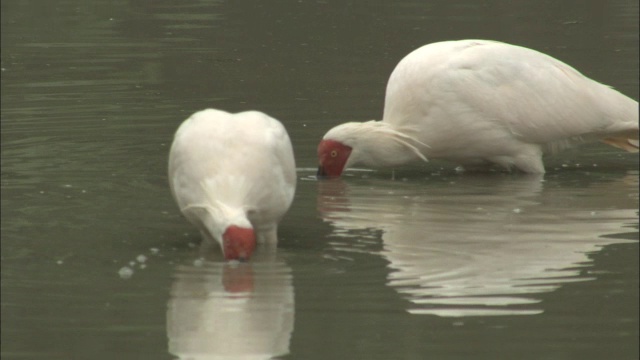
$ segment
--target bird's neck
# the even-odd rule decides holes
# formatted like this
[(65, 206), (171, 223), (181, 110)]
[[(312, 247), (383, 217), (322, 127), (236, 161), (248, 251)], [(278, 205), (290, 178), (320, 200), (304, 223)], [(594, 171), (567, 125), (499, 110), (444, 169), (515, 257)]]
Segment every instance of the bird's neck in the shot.
[(251, 228), (253, 227), (246, 214), (245, 210), (241, 208), (231, 207), (219, 202), (212, 203), (192, 204), (182, 208), (183, 212), (196, 213), (195, 218), (201, 219), (201, 225), (207, 232), (210, 236), (218, 241), (221, 241), (223, 233), (228, 226), (235, 226), (245, 228)]
[(350, 157), (348, 166), (356, 166), (360, 164), (373, 167), (388, 167), (401, 166), (413, 162), (422, 160), (427, 161), (424, 151), (426, 150), (427, 146), (414, 137), (410, 132), (396, 129), (391, 125), (385, 122), (379, 121), (369, 121), (361, 123), (358, 136), (355, 137), (357, 142), (353, 148), (353, 152)]
[(209, 235), (218, 241), (221, 241), (222, 235), (226, 228), (233, 225), (244, 228), (251, 228), (252, 226), (247, 216), (247, 209), (240, 204), (244, 204), (243, 197), (246, 192), (242, 189), (246, 182), (243, 177), (225, 176), (218, 176), (216, 177), (203, 180), (200, 185), (204, 191), (205, 195), (202, 203), (190, 204), (184, 207), (182, 211), (193, 211), (198, 213), (195, 218), (201, 219), (201, 226), (205, 228)]

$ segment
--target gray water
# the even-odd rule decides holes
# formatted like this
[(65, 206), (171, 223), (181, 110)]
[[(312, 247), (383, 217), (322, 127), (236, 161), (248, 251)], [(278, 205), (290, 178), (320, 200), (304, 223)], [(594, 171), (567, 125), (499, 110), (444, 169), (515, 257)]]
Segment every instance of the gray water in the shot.
[[(362, 1), (13, 1), (2, 1), (2, 99), (1, 354), (3, 359), (206, 359), (222, 358), (349, 359), (638, 359), (638, 157), (596, 143), (546, 159), (548, 173), (543, 177), (501, 173), (485, 174), (457, 173), (453, 165), (439, 162), (397, 171), (354, 171), (338, 181), (315, 180), (315, 146), (326, 130), (341, 122), (381, 117), (386, 80), (397, 62), (410, 51), (426, 43), (459, 38), (487, 38), (519, 44), (551, 54), (592, 77), (638, 100), (638, 3), (634, 1), (516, 1), (397, 1), (374, 4)], [(207, 106), (233, 111), (259, 109), (283, 121), (293, 141), (298, 169), (298, 187), (293, 207), (281, 223), (277, 254), (258, 252), (250, 263), (230, 264), (200, 252), (198, 233), (182, 218), (169, 193), (166, 176), (167, 153), (174, 130), (188, 115)]]

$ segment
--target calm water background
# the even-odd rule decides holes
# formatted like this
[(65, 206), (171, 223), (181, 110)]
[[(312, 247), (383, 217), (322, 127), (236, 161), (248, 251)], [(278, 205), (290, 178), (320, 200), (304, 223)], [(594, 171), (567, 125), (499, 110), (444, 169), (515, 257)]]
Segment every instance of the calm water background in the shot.
[[(375, 4), (363, 1), (2, 1), (2, 112), (1, 337), (2, 359), (194, 359), (251, 355), (255, 358), (325, 359), (638, 359), (638, 158), (597, 144), (549, 158), (545, 178), (508, 174), (457, 174), (451, 165), (434, 162), (417, 169), (398, 169), (393, 180), (389, 172), (353, 172), (340, 181), (315, 181), (315, 144), (327, 129), (341, 122), (381, 118), (385, 84), (395, 64), (410, 51), (429, 42), (470, 37), (500, 40), (541, 50), (570, 64), (586, 74), (638, 100), (638, 1), (395, 1)], [(252, 262), (235, 266), (221, 262), (215, 255), (201, 257), (198, 235), (181, 216), (169, 195), (166, 176), (167, 153), (174, 130), (188, 115), (207, 106), (233, 111), (259, 109), (283, 121), (293, 139), (299, 178), (294, 206), (282, 222), (278, 254), (258, 254)]]

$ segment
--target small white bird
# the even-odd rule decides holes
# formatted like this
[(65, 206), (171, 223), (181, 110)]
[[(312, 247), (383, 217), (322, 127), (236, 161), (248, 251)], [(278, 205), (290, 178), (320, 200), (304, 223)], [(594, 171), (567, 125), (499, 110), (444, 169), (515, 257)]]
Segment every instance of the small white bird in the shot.
[(382, 121), (352, 122), (341, 124), (327, 132), (318, 146), (319, 176), (340, 176), (344, 169), (358, 165), (369, 167), (393, 167), (431, 158), (448, 160), (469, 167), (478, 167), (494, 164), (510, 169), (514, 167), (528, 173), (545, 173), (542, 154), (555, 152), (585, 142), (600, 141), (631, 152), (638, 152), (638, 102), (609, 87), (588, 78), (569, 66), (549, 56), (530, 49), (493, 41), (477, 40), (462, 40), (429, 44), (414, 51), (401, 60), (392, 73), (388, 82)]
[(169, 157), (168, 175), (172, 194), (184, 216), (200, 230), (203, 240), (221, 246), (225, 259), (248, 260), (258, 243), (264, 243), (274, 247), (277, 242), (277, 225), (292, 203), (296, 185), (296, 173), (294, 155), (289, 137), (283, 125), (278, 121), (260, 112), (250, 111), (233, 114), (218, 110), (208, 109), (196, 113), (182, 123), (175, 134)]

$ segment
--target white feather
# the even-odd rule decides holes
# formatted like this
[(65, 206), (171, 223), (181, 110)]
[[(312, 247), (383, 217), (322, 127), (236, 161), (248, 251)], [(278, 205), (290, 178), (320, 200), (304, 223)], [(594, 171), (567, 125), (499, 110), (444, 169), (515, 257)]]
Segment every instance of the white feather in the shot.
[(277, 242), (276, 232), (278, 223), (292, 202), (296, 183), (295, 164), (291, 142), (285, 129), (280, 122), (260, 112), (251, 111), (234, 114), (212, 109), (207, 109), (194, 114), (179, 127), (174, 138), (169, 157), (169, 181), (173, 196), (187, 219), (199, 228), (204, 237), (211, 241), (221, 242), (221, 235), (229, 225), (255, 228), (260, 242)]

